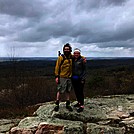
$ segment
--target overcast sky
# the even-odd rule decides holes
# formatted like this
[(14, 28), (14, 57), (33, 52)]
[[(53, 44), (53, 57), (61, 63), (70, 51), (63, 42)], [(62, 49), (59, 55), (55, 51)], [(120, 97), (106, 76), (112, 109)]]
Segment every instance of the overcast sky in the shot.
[(87, 57), (110, 57), (117, 56), (134, 57), (134, 0), (0, 0), (0, 57), (13, 55), (17, 57), (20, 56), (31, 57), (43, 57), (50, 56), (54, 57), (57, 56), (57, 52), (58, 50), (62, 51), (63, 45), (69, 42), (73, 49), (77, 47), (81, 49), (83, 55)]

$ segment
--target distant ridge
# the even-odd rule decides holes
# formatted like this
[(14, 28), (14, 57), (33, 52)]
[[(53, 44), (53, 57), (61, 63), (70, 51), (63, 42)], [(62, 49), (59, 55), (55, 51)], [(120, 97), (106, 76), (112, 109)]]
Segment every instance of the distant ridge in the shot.
[[(57, 57), (12, 57), (14, 58), (10, 57), (0, 57), (0, 62), (9, 61), (15, 60), (18, 61), (26, 61), (41, 60), (53, 61), (57, 60)], [(86, 57), (88, 61), (89, 60), (108, 60), (112, 59), (110, 60), (115, 59), (121, 59), (119, 60), (124, 59), (134, 59), (134, 57)]]

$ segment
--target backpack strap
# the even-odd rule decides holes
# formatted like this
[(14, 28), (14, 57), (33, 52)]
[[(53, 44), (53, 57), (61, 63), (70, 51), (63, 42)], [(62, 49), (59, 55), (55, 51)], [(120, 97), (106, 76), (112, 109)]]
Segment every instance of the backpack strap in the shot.
[(60, 77), (61, 67), (65, 60), (66, 59), (64, 54), (62, 54), (60, 55), (64, 58), (63, 59), (60, 64), (59, 67), (59, 72), (58, 73)]
[(63, 59), (60, 64), (60, 68), (62, 64), (63, 64), (65, 60), (66, 59), (64, 54), (62, 54), (60, 55), (64, 58)]

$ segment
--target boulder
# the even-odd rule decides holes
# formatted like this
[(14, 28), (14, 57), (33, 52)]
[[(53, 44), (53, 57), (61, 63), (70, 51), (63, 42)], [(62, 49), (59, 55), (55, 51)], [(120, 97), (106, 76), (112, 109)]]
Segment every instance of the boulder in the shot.
[[(40, 106), (34, 113), (32, 117), (27, 117), (21, 120), (16, 127), (14, 127), (10, 130), (10, 134), (49, 134), (47, 133), (54, 134), (105, 134), (121, 134), (134, 133), (134, 95), (116, 95), (111, 96), (105, 96), (97, 98), (87, 98), (84, 100), (85, 104), (85, 107), (83, 112), (79, 113), (78, 114), (76, 108), (73, 108), (73, 112), (69, 112), (66, 108), (65, 106), (65, 102), (61, 102), (60, 104), (60, 108), (58, 112), (56, 112), (53, 110), (55, 106), (54, 102), (48, 102)], [(73, 105), (77, 102), (75, 101), (71, 103)]]

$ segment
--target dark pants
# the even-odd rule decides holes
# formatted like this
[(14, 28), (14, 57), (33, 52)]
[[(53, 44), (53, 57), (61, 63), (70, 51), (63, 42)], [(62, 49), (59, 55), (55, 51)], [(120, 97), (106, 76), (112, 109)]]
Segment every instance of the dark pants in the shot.
[(72, 83), (74, 90), (78, 103), (80, 103), (80, 105), (84, 105), (84, 93), (83, 92), (84, 84), (83, 82), (82, 84), (80, 79), (76, 80), (72, 79)]

